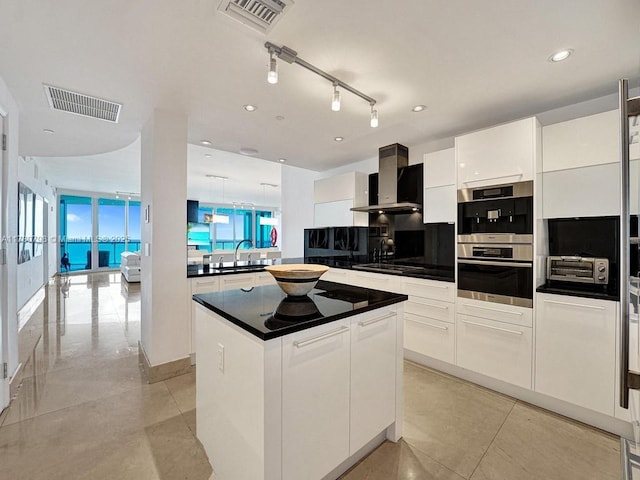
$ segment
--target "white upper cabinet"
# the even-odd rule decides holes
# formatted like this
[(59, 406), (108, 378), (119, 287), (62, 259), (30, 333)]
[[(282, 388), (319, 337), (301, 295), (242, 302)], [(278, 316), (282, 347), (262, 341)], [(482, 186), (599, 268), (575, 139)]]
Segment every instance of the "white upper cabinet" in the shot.
[(424, 205), (423, 214), (425, 223), (455, 222), (457, 209), (456, 176), (455, 149), (451, 148), (431, 153), (424, 154)]
[[(620, 192), (618, 111), (611, 111), (546, 126), (542, 130), (543, 152), (542, 163), (543, 167), (542, 190), (543, 218), (559, 218), (589, 216), (620, 215)], [(636, 209), (637, 202), (632, 202), (632, 214)], [(637, 189), (632, 189), (632, 197), (637, 197)]]
[(455, 138), (455, 148), (457, 167), (457, 183), (459, 189), (521, 181), (533, 180), (539, 125), (535, 117), (521, 120), (460, 136)]
[(619, 161), (619, 137), (618, 112), (615, 110), (542, 127), (543, 147), (543, 171), (546, 172), (576, 168), (609, 163), (615, 163)]
[(443, 150), (425, 154), (423, 158), (423, 162), (424, 166), (423, 171), (424, 179), (423, 183), (425, 188), (438, 187), (446, 185), (455, 185), (456, 181), (456, 175), (455, 148), (453, 148)]
[(368, 214), (361, 212), (352, 212), (350, 208), (368, 205), (368, 176), (361, 172), (351, 172), (328, 178), (319, 179), (314, 182), (314, 227), (339, 226), (368, 226)]

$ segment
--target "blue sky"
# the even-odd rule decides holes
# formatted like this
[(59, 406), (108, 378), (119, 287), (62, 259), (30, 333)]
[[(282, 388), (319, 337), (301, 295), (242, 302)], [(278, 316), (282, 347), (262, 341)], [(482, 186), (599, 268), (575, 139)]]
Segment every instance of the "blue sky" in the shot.
[[(102, 237), (124, 237), (125, 233), (125, 210), (124, 205), (99, 205), (99, 212), (98, 217), (99, 221), (98, 235)], [(91, 237), (92, 233), (91, 220), (91, 205), (83, 204), (67, 204), (67, 237), (72, 238), (76, 238)], [(131, 205), (129, 223), (130, 233), (131, 239), (140, 239), (140, 209), (139, 205)]]

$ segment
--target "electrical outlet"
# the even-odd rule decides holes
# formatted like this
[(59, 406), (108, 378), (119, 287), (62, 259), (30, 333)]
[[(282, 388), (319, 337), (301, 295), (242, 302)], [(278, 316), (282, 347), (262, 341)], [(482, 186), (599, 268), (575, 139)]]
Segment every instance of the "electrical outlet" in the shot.
[(219, 343), (218, 346), (218, 367), (220, 371), (224, 373), (224, 347), (223, 345)]

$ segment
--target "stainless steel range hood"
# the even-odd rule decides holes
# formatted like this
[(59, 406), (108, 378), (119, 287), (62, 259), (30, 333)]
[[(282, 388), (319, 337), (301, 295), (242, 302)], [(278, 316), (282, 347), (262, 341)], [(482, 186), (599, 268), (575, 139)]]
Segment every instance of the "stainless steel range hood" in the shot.
[(412, 213), (422, 209), (422, 205), (417, 203), (405, 202), (398, 202), (398, 169), (408, 166), (408, 148), (398, 143), (379, 148), (379, 172), (378, 203), (364, 207), (355, 207), (350, 210), (359, 212), (386, 213)]

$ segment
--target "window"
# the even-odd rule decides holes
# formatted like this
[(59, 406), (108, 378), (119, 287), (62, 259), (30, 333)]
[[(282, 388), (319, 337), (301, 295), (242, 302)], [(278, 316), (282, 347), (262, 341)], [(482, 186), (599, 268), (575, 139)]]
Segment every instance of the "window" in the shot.
[(92, 229), (92, 201), (91, 197), (86, 197), (66, 195), (61, 195), (60, 200), (60, 258), (66, 253), (69, 259), (69, 271), (75, 271), (90, 268)]
[(140, 251), (141, 235), (141, 225), (140, 221), (141, 209), (141, 203), (138, 201), (129, 201), (127, 229), (127, 251)]
[(278, 233), (277, 232), (277, 220), (274, 215), (274, 212), (270, 211), (266, 211), (256, 210), (255, 212), (256, 248), (268, 248), (274, 246), (276, 246)]
[(126, 250), (126, 227), (125, 218), (126, 202), (123, 200), (99, 198), (98, 201), (98, 268), (109, 267), (114, 268), (120, 266), (120, 254)]

